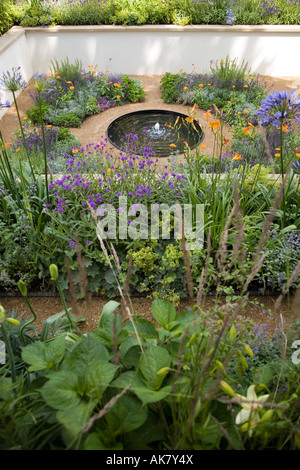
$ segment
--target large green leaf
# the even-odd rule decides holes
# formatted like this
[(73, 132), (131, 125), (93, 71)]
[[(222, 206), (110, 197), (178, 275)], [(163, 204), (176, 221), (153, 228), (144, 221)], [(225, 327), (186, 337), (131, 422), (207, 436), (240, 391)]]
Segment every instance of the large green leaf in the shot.
[(149, 388), (143, 387), (133, 386), (133, 390), (140, 400), (142, 401), (143, 405), (145, 405), (149, 403), (154, 403), (162, 400), (166, 398), (171, 392), (171, 386), (166, 386), (157, 391), (148, 389)]
[(147, 411), (142, 405), (138, 398), (134, 396), (127, 393), (120, 398), (114, 405), (111, 410), (107, 413), (105, 417), (109, 427), (113, 431), (115, 435), (127, 433), (132, 431), (138, 428), (143, 425), (147, 418)]
[[(155, 327), (153, 323), (145, 319), (139, 317), (134, 319), (135, 327), (139, 336), (145, 338), (157, 338), (158, 335)], [(124, 327), (128, 332), (130, 334), (136, 335), (136, 332), (131, 321), (126, 323)]]
[(46, 343), (38, 341), (25, 347), (22, 352), (22, 358), (26, 363), (30, 364), (29, 371), (34, 371), (50, 369), (57, 364), (63, 359), (66, 347), (65, 340), (65, 336), (61, 335)]
[(81, 401), (77, 406), (64, 409), (57, 412), (56, 416), (59, 422), (64, 425), (68, 432), (70, 438), (74, 438), (78, 435), (91, 416), (93, 410), (97, 402), (96, 400), (92, 401), (86, 402)]
[(152, 313), (154, 317), (159, 324), (165, 328), (168, 328), (171, 322), (175, 320), (176, 316), (176, 311), (174, 306), (170, 303), (164, 300), (156, 298), (152, 303), (151, 307)]
[(77, 392), (79, 380), (78, 376), (72, 372), (68, 371), (57, 371), (59, 372), (54, 372), (48, 375), (49, 379), (45, 384), (41, 387), (40, 392), (48, 405), (58, 410), (64, 410), (65, 408), (77, 406), (80, 402), (80, 397)]
[(70, 370), (74, 372), (83, 379), (87, 370), (87, 366), (91, 366), (93, 362), (94, 363), (101, 361), (108, 361), (109, 355), (107, 350), (104, 345), (100, 343), (97, 339), (90, 334), (85, 335), (77, 343), (70, 354), (69, 363)]
[(118, 442), (114, 444), (108, 445), (104, 444), (103, 440), (102, 440), (100, 435), (97, 433), (92, 433), (87, 436), (87, 437), (84, 444), (84, 449), (87, 450), (123, 450), (123, 446), (121, 442)]
[(91, 363), (93, 364), (88, 367), (88, 369), (86, 376), (86, 386), (88, 395), (97, 397), (101, 396), (105, 390), (110, 384), (113, 379), (118, 368), (117, 366), (111, 363), (103, 361), (99, 361)]
[(120, 314), (119, 316), (117, 311), (115, 314), (116, 309), (120, 307), (120, 303), (119, 303), (112, 300), (108, 302), (104, 305), (104, 306), (101, 313), (98, 324), (98, 327), (102, 328), (108, 331), (109, 332), (113, 332), (114, 327), (115, 329), (116, 327), (118, 332), (121, 328), (121, 323)]
[(140, 357), (139, 364), (143, 375), (147, 383), (148, 387), (154, 390), (159, 390), (160, 386), (163, 381), (164, 377), (158, 376), (156, 375), (159, 370), (165, 367), (169, 367), (171, 362), (170, 354), (165, 348), (161, 347), (154, 346), (150, 346)]

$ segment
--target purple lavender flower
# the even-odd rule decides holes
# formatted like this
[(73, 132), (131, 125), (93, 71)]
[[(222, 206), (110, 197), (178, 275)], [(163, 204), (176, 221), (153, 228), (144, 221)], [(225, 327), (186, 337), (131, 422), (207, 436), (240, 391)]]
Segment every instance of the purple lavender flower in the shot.
[(231, 8), (226, 11), (226, 24), (229, 25), (233, 24), (235, 17), (231, 9)]

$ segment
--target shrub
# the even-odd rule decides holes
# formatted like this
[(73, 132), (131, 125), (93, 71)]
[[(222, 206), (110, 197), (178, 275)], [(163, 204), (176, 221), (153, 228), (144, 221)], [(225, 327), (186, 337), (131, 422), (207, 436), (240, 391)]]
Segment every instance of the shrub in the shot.
[(61, 114), (54, 119), (53, 124), (57, 126), (70, 127), (80, 127), (81, 125), (81, 121), (75, 113), (70, 113), (66, 114)]

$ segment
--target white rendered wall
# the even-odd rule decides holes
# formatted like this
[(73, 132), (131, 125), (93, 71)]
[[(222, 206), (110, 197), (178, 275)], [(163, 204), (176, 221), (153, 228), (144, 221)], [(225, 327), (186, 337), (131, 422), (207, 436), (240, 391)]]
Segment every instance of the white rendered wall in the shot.
[(52, 59), (60, 60), (68, 57), (71, 62), (78, 57), (85, 67), (90, 64), (99, 64), (98, 70), (104, 70), (108, 67), (114, 72), (126, 73), (135, 75), (175, 73), (182, 68), (189, 73), (195, 66), (200, 73), (208, 70), (211, 60), (225, 58), (227, 54), (232, 58), (245, 59), (253, 71), (266, 75), (300, 77), (300, 26), (184, 26), (155, 26), (124, 27), (116, 26), (92, 26), (40, 28), (26, 28), (26, 35), (30, 52), (33, 70), (47, 73)]
[[(13, 28), (0, 39), (0, 78), (2, 78), (2, 73), (11, 72), (13, 67), (17, 68), (21, 67), (20, 71), (25, 81), (29, 81), (33, 74), (32, 64), (29, 53), (27, 39), (23, 28)], [(2, 103), (8, 100), (11, 104), (13, 100), (11, 92), (7, 92), (1, 89), (0, 92), (0, 100)], [(0, 110), (0, 119), (7, 109), (7, 108)]]

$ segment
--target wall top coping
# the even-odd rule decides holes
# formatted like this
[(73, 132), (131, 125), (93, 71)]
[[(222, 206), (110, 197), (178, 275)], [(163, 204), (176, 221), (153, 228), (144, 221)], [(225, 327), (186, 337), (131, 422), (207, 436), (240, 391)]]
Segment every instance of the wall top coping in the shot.
[(62, 26), (61, 25), (49, 27), (28, 27), (14, 26), (2, 36), (0, 38), (0, 55), (23, 35), (38, 34), (44, 34), (49, 35), (57, 33), (103, 33), (112, 32), (116, 33), (120, 32), (135, 33), (197, 33), (208, 32), (212, 33), (219, 32), (223, 33), (227, 32), (234, 33), (255, 33), (300, 34), (300, 25), (235, 25), (231, 26), (225, 25), (188, 25), (184, 26), (170, 25), (148, 25), (132, 26), (96, 25)]

